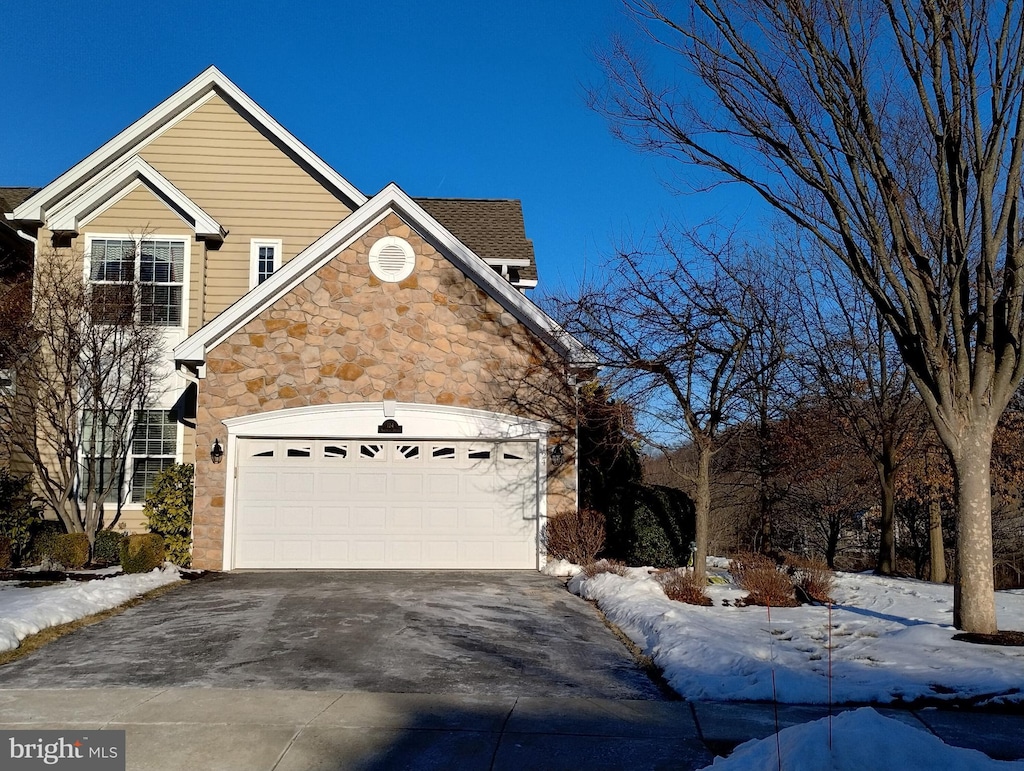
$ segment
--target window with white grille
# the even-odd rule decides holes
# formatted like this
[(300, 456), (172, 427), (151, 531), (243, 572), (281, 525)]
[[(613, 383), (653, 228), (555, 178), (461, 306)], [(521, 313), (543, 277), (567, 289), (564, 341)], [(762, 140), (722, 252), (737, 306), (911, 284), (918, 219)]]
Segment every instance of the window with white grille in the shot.
[(134, 318), (148, 325), (170, 327), (183, 326), (183, 295), (186, 245), (184, 241), (167, 239), (145, 239), (141, 240), (100, 238), (91, 240), (89, 246), (89, 279), (94, 319), (101, 323), (124, 323)]

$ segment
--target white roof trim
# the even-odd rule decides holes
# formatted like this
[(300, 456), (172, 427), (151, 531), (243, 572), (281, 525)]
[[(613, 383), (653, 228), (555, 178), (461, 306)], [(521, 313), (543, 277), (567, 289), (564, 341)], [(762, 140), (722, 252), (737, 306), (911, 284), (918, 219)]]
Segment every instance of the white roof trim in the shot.
[(367, 200), (363, 194), (296, 138), (216, 68), (212, 65), (189, 83), (91, 154), (15, 208), (13, 215), (14, 220), (44, 223), (48, 212), (55, 206), (61, 206), (66, 198), (106, 167), (129, 154), (133, 154), (155, 135), (171, 126), (201, 100), (208, 97), (215, 90), (247, 112), (267, 131), (332, 186), (337, 194), (347, 199), (355, 206), (361, 206)]
[(409, 197), (396, 184), (392, 183), (308, 247), (277, 272), (176, 347), (173, 354), (179, 363), (205, 363), (206, 353), (347, 247), (367, 230), (393, 211), (419, 230), (447, 255), (452, 262), (537, 335), (544, 339), (573, 364), (592, 366), (596, 364), (596, 356), (580, 342), (567, 333), (553, 320)]
[(197, 236), (222, 240), (227, 233), (218, 222), (143, 159), (134, 155), (129, 161), (110, 172), (97, 183), (56, 211), (49, 217), (48, 228), (54, 232), (78, 232), (81, 221), (99, 212), (116, 201), (120, 193), (125, 192), (139, 182), (146, 186), (194, 227)]

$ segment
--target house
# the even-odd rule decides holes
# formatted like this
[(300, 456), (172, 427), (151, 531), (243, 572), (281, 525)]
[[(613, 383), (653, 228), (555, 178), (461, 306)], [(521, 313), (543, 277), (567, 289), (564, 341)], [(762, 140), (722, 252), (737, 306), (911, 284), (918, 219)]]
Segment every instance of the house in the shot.
[(369, 198), (318, 157), (213, 66), (76, 165), (5, 213), (9, 224), (35, 240), (37, 257), (47, 250), (84, 256), (84, 278), (97, 293), (146, 277), (141, 314), (164, 330), (167, 375), (149, 410), (137, 418), (120, 522), (142, 531), (141, 504), (156, 472), (174, 462), (195, 463), (193, 565), (202, 568), (537, 568), (544, 558), (539, 536), (544, 518), (576, 504), (574, 373), (592, 366), (591, 354), (524, 295), (538, 281), (531, 243), (526, 237), (518, 200), (414, 199), (393, 183)]

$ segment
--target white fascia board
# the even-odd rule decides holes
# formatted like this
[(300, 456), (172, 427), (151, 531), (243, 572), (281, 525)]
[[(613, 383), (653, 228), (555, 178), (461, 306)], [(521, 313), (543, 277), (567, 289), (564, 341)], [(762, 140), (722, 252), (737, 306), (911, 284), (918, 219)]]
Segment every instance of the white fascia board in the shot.
[(550, 343), (574, 365), (589, 366), (597, 357), (502, 277), (410, 198), (393, 182), (379, 193), (304, 250), (281, 269), (175, 348), (174, 355), (178, 362), (196, 364), (205, 361), (207, 351), (257, 315), (353, 242), (392, 211), (405, 219), (414, 227), (430, 236), (455, 264), (530, 329)]
[(195, 104), (211, 95), (216, 90), (246, 111), (269, 132), (333, 187), (337, 193), (348, 199), (357, 207), (367, 200), (363, 194), (296, 138), (212, 65), (174, 94), (77, 164), (16, 207), (13, 213), (15, 220), (44, 223), (48, 208), (57, 205), (105, 167), (130, 153), (136, 152), (149, 139), (171, 126)]
[(226, 233), (219, 223), (143, 159), (134, 155), (130, 160), (113, 170), (97, 184), (91, 187), (82, 195), (75, 198), (53, 213), (49, 220), (49, 229), (55, 232), (78, 232), (80, 220), (96, 213), (115, 200), (119, 193), (138, 182), (142, 183), (177, 209), (189, 219), (198, 237), (223, 239)]
[(531, 261), (527, 259), (513, 258), (483, 258), (488, 265), (494, 266), (527, 267), (531, 265)]

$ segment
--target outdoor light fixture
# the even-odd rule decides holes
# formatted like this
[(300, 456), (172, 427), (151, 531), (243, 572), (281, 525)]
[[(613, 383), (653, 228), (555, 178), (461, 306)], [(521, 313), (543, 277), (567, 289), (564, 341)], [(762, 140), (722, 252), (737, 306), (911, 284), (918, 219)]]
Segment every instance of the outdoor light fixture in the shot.
[(550, 459), (553, 467), (556, 468), (560, 467), (563, 463), (565, 459), (563, 448), (561, 444), (556, 444), (550, 451)]
[(210, 452), (210, 458), (214, 464), (218, 464), (223, 460), (224, 454), (223, 448), (218, 439), (215, 439)]

